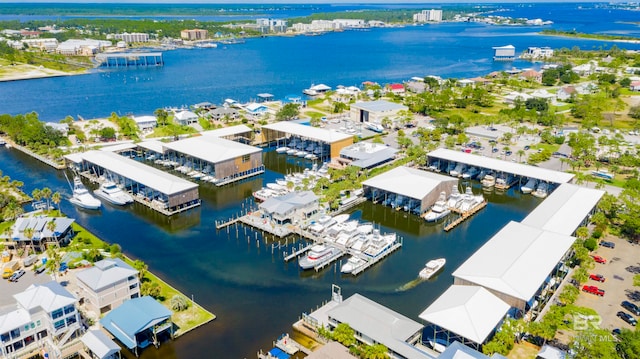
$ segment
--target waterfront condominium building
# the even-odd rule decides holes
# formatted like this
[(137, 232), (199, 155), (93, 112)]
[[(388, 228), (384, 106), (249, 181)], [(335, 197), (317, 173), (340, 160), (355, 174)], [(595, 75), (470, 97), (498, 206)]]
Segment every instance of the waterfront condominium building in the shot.
[(79, 293), (88, 309), (101, 314), (109, 311), (117, 307), (127, 300), (140, 296), (140, 285), (137, 271), (119, 258), (107, 259), (96, 262), (94, 266), (77, 273)]
[(123, 33), (121, 34), (116, 34), (114, 35), (115, 39), (124, 41), (128, 43), (137, 42), (148, 42), (149, 40), (149, 34), (143, 33)]
[(57, 282), (52, 281), (44, 284), (35, 284), (30, 286), (24, 291), (13, 296), (17, 304), (15, 309), (0, 315), (0, 356), (4, 358), (18, 358), (42, 349), (53, 344), (60, 348), (80, 331), (80, 315), (76, 308), (77, 299)]
[(197, 29), (187, 29), (181, 31), (181, 38), (185, 40), (200, 40), (207, 39), (208, 37), (208, 32), (207, 30)]
[(438, 22), (442, 21), (442, 10), (438, 10), (433, 9), (429, 10), (423, 10), (420, 12), (413, 15), (413, 21), (416, 22), (420, 23), (427, 22)]

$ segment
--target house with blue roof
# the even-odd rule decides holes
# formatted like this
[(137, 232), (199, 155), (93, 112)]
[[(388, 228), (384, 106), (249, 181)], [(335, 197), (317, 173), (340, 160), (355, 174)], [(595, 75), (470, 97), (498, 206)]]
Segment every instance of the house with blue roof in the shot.
[[(53, 244), (57, 246), (67, 244), (74, 235), (72, 224), (75, 220), (67, 217), (57, 217), (33, 216), (31, 217), (22, 217), (18, 218), (13, 226), (9, 236), (3, 235), (7, 241), (6, 245), (9, 247), (19, 247), (32, 246), (34, 250), (45, 251), (47, 246)], [(28, 237), (25, 233), (27, 229), (31, 229), (31, 237)]]
[(138, 356), (139, 355), (138, 348), (143, 349), (150, 345), (160, 346), (159, 336), (167, 334), (173, 339), (173, 323), (171, 319), (172, 312), (150, 296), (145, 296), (126, 301), (118, 307), (107, 314), (100, 321), (101, 325), (120, 342)]

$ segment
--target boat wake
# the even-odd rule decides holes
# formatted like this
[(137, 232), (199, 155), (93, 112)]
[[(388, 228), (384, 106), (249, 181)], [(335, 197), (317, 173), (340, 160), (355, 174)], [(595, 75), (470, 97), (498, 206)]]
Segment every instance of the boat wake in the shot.
[(406, 283), (399, 287), (394, 290), (397, 292), (403, 292), (411, 289), (415, 287), (421, 283), (425, 281), (425, 280), (419, 277), (407, 283)]

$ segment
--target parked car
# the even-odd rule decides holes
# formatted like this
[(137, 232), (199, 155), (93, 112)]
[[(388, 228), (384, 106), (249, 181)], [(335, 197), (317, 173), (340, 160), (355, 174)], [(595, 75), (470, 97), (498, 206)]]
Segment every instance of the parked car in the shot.
[(509, 150), (505, 152), (506, 157), (507, 156), (510, 156), (512, 153), (513, 152)]
[(581, 289), (585, 292), (596, 295), (600, 296), (604, 296), (605, 292), (604, 290), (597, 287), (598, 286), (592, 286), (586, 285)]
[(26, 272), (22, 269), (20, 269), (18, 270), (12, 274), (12, 275), (9, 279), (9, 281), (13, 282), (17, 282), (19, 278), (23, 276), (25, 273)]
[(600, 244), (600, 246), (608, 248), (615, 248), (615, 244), (614, 242), (606, 241), (601, 241)]
[(612, 334), (615, 336), (620, 335), (621, 331), (620, 328), (615, 328), (612, 330)]
[(606, 280), (604, 276), (600, 274), (590, 274), (589, 278), (592, 280), (600, 282), (605, 282), (605, 280)]
[(606, 264), (606, 259), (602, 258), (601, 256), (593, 255), (592, 257), (596, 263), (605, 264)]
[(529, 145), (525, 145), (524, 148), (525, 151), (530, 149), (530, 146)]
[(636, 326), (637, 322), (637, 321), (634, 317), (627, 313), (622, 311), (618, 311), (616, 315), (624, 321), (633, 326)]
[(44, 265), (42, 265), (38, 267), (34, 272), (35, 274), (39, 274), (45, 271), (46, 270), (46, 266)]
[(493, 153), (495, 153), (499, 151), (497, 147), (496, 149), (495, 146), (492, 150)]
[(640, 307), (639, 307), (635, 304), (628, 301), (623, 301), (622, 303), (621, 301), (621, 306), (626, 309), (633, 314), (637, 316), (640, 316)]

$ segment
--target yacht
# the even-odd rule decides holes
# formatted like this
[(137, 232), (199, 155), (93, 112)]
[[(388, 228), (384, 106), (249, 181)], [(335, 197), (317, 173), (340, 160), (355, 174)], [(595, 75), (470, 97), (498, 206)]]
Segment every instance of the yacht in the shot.
[(285, 153), (289, 150), (289, 148), (285, 146), (281, 147), (278, 147), (276, 150), (276, 152), (280, 154)]
[(548, 194), (548, 187), (547, 183), (543, 182), (542, 182), (538, 184), (538, 186), (535, 191), (532, 192), (532, 195), (539, 198), (545, 198)]
[(491, 174), (486, 174), (488, 175), (485, 175), (481, 182), (483, 187), (491, 187), (495, 186), (496, 182), (496, 181), (495, 177)]
[(529, 194), (533, 192), (533, 191), (536, 187), (538, 181), (536, 179), (532, 178), (530, 178), (526, 184), (521, 187), (521, 192), (525, 194)]
[(373, 232), (369, 245), (365, 250), (364, 248), (364, 254), (374, 258), (379, 256), (391, 247), (396, 240), (396, 234), (394, 233), (383, 235), (380, 234), (379, 230), (375, 229)]
[(379, 133), (385, 132), (384, 131), (384, 127), (377, 123), (368, 122), (366, 126), (369, 130)]
[(466, 165), (462, 163), (458, 163), (453, 169), (449, 171), (449, 174), (454, 177), (458, 177), (462, 175), (462, 172), (466, 169)]
[(462, 178), (465, 179), (473, 179), (479, 172), (477, 168), (475, 167), (470, 167), (468, 170), (462, 173)]
[(446, 263), (446, 259), (444, 258), (441, 258), (437, 259), (431, 260), (426, 263), (424, 268), (419, 272), (419, 277), (422, 279), (428, 279), (430, 278), (439, 271), (443, 268)]
[(368, 262), (365, 261), (365, 260), (356, 256), (351, 256), (347, 261), (346, 263), (341, 266), (341, 273), (346, 274), (352, 273), (355, 270), (361, 267)]
[(74, 177), (73, 189), (73, 193), (70, 202), (75, 205), (82, 208), (89, 209), (99, 209), (101, 205), (101, 202), (90, 194), (90, 193), (83, 184), (79, 177)]
[(446, 207), (449, 208), (455, 208), (460, 204), (458, 203), (462, 200), (462, 196), (459, 192), (458, 189), (457, 184), (453, 185), (451, 194), (448, 199), (446, 203)]
[(452, 212), (447, 207), (446, 194), (445, 192), (441, 192), (439, 199), (438, 199), (424, 217), (427, 222), (435, 222), (443, 218)]
[(304, 270), (312, 268), (320, 265), (330, 261), (336, 258), (343, 253), (337, 248), (320, 244), (317, 244), (312, 247), (305, 257), (299, 258), (299, 266)]
[(467, 212), (476, 207), (476, 206), (484, 201), (484, 198), (480, 195), (477, 196), (473, 194), (471, 187), (467, 187), (465, 193), (462, 197), (462, 201), (459, 204), (458, 209), (463, 212)]
[(110, 203), (117, 205), (124, 205), (133, 202), (133, 197), (124, 191), (120, 188), (112, 181), (107, 181), (102, 183), (98, 189), (93, 192), (97, 197), (101, 198)]

